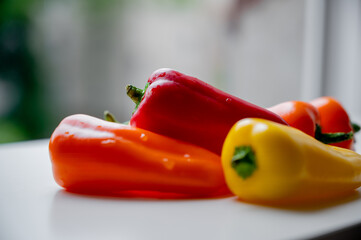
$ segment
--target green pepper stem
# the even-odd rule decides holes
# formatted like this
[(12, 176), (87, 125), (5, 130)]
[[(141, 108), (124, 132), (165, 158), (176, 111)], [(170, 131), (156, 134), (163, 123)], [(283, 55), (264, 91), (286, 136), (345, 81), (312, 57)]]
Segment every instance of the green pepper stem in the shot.
[(126, 88), (126, 92), (127, 94), (136, 105), (135, 109), (134, 109), (133, 113), (137, 110), (139, 105), (141, 102), (147, 88), (148, 88), (149, 84), (150, 83), (147, 83), (144, 89), (145, 90), (136, 87), (132, 85), (127, 85)]
[(255, 154), (251, 147), (252, 146), (239, 146), (235, 148), (235, 149), (233, 157), (231, 161), (231, 165), (238, 175), (244, 179), (245, 179), (251, 176), (256, 169), (257, 167)]
[(356, 133), (360, 131), (360, 126), (357, 124), (353, 122), (351, 122), (352, 128), (353, 128), (353, 132)]
[(104, 112), (104, 120), (111, 122), (119, 123), (116, 119), (114, 115), (107, 110), (105, 111)]
[(352, 139), (354, 135), (354, 131), (346, 132), (327, 133), (322, 133), (322, 131), (321, 126), (317, 125), (316, 124), (315, 139), (316, 139), (326, 144), (337, 143), (345, 141)]
[(141, 101), (144, 94), (144, 92), (143, 90), (132, 85), (127, 85), (126, 88), (126, 92), (127, 94), (136, 105), (138, 105)]

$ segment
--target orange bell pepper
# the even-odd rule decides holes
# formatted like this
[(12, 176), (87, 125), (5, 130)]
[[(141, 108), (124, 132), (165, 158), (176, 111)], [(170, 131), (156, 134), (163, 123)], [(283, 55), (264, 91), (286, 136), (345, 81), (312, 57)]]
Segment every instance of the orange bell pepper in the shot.
[(50, 139), (49, 147), (50, 157), (52, 162), (54, 178), (60, 186), (72, 192), (99, 194), (116, 194), (126, 191), (136, 191), (183, 194), (190, 197), (207, 196), (220, 196), (230, 193), (225, 181), (219, 156), (202, 148), (144, 130), (122, 124), (110, 122), (85, 115), (73, 115), (64, 119), (54, 131)]

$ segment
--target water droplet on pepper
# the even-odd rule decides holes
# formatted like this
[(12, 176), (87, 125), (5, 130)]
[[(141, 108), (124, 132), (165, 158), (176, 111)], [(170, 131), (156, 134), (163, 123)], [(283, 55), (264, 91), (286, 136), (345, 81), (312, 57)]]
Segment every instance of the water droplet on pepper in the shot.
[(148, 140), (148, 136), (146, 134), (142, 133), (140, 136), (140, 139), (143, 141), (147, 141)]

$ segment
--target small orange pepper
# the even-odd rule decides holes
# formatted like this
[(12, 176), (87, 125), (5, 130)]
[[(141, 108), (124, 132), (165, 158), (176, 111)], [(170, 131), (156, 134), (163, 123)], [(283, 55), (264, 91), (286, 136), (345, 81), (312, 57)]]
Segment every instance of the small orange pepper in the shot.
[(220, 156), (197, 146), (127, 125), (106, 121), (85, 115), (73, 115), (64, 119), (55, 130), (50, 138), (49, 149), (55, 181), (62, 187), (72, 192), (99, 194), (117, 194), (123, 191), (136, 191), (183, 194), (190, 197), (207, 196), (222, 196), (230, 193), (225, 181), (221, 164)]
[[(354, 132), (350, 130), (350, 131), (343, 132), (335, 131), (331, 132), (328, 130), (325, 131), (321, 122), (321, 115), (316, 107), (310, 103), (301, 101), (287, 101), (289, 102), (284, 102), (267, 109), (282, 117), (289, 125), (300, 130), (309, 135), (326, 144), (344, 143), (348, 141), (354, 137)], [(349, 128), (343, 128), (344, 130)]]
[[(320, 125), (322, 129), (322, 132), (327, 133), (343, 132), (346, 133), (348, 132), (353, 133), (357, 131), (357, 127), (356, 123), (354, 128), (348, 114), (340, 102), (333, 98), (328, 96), (324, 96), (313, 100), (310, 103), (315, 106), (318, 111), (320, 115)], [(349, 149), (354, 149), (354, 138), (353, 136), (348, 140), (336, 143), (330, 143), (332, 145)]]
[(301, 101), (288, 101), (275, 105), (267, 109), (277, 114), (283, 118), (289, 125), (302, 131), (310, 136), (315, 137), (316, 129), (320, 123), (318, 110), (314, 106), (309, 103)]

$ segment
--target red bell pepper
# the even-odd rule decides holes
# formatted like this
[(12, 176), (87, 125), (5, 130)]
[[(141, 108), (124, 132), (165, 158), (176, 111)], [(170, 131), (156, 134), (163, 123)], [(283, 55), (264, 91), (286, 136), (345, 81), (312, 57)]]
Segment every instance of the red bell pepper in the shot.
[[(317, 108), (320, 115), (320, 123), (322, 132), (327, 133), (343, 132), (346, 133), (348, 132), (353, 133), (358, 132), (359, 128), (357, 124), (352, 125), (348, 114), (340, 102), (333, 98), (328, 96), (324, 96), (313, 100), (310, 103)], [(351, 137), (346, 141), (339, 142), (330, 144), (332, 145), (349, 149), (354, 149), (354, 137)]]
[(85, 115), (74, 115), (66, 118), (62, 121), (52, 134), (49, 145), (50, 158), (52, 162), (54, 178), (60, 186), (72, 192), (97, 194), (116, 195), (135, 190), (139, 196), (158, 196), (159, 194), (148, 195), (150, 193), (168, 193), (191, 197), (201, 197), (222, 196), (230, 193), (225, 181), (219, 156), (202, 148), (144, 130), (122, 124), (109, 122)]
[(194, 144), (200, 146), (220, 155), (224, 140), (228, 132), (231, 128), (238, 120), (249, 117), (266, 119), (283, 124), (287, 124), (281, 117), (265, 109), (226, 93), (198, 79), (170, 69), (161, 69), (156, 71), (149, 77), (144, 91), (131, 85), (127, 85), (127, 94), (136, 104), (136, 108), (130, 120), (130, 125)]

